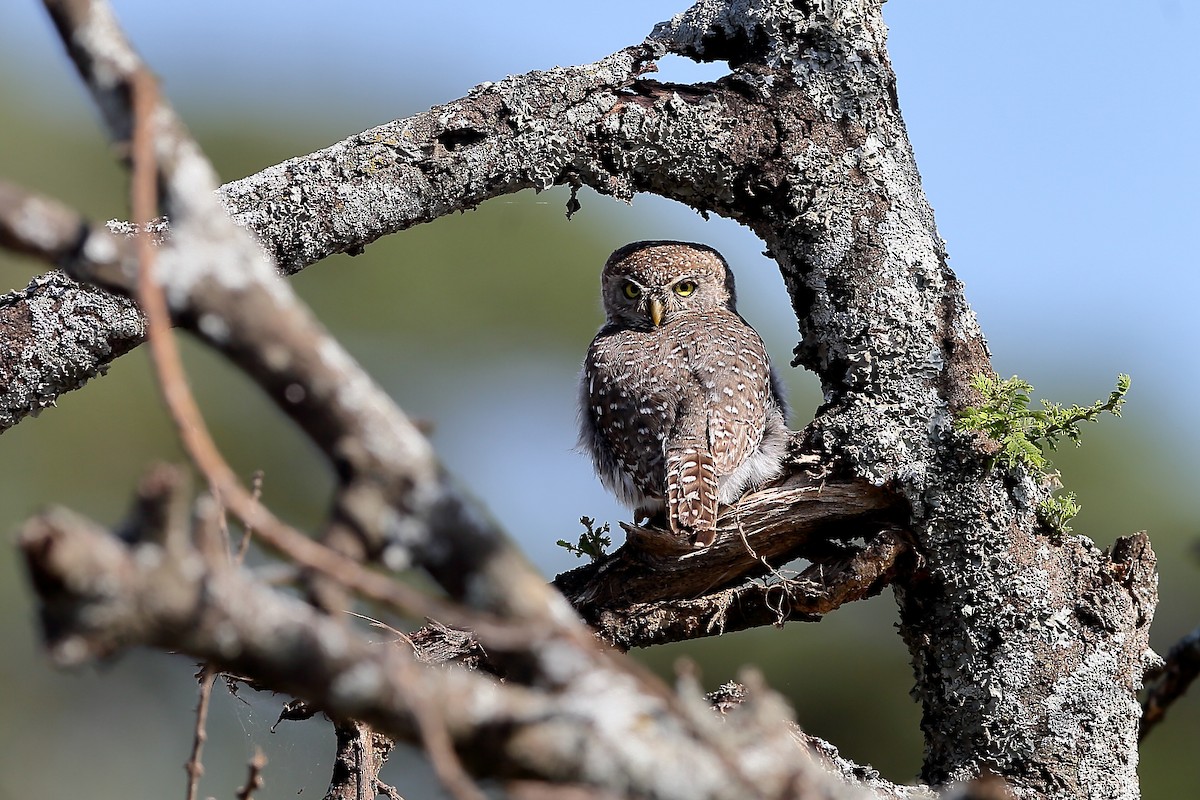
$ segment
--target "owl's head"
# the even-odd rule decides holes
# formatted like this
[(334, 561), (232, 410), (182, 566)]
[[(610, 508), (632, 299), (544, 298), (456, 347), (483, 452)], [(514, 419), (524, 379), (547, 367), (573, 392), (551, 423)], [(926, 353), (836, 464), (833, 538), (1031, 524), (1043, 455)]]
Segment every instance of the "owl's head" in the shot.
[(684, 315), (720, 308), (735, 310), (736, 296), (733, 276), (722, 256), (715, 250), (705, 245), (672, 241), (640, 241), (621, 247), (608, 258), (602, 273), (602, 295), (608, 321), (643, 329), (665, 325)]

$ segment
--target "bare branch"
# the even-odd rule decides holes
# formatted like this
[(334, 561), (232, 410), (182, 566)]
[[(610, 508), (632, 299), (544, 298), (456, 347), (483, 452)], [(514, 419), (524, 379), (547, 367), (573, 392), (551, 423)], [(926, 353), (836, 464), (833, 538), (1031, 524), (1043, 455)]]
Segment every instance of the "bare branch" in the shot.
[(13, 252), (38, 258), (52, 264), (59, 264), (75, 257), (87, 240), (89, 231), (83, 218), (65, 206), (28, 193), (8, 182), (0, 181), (0, 245)]
[(574, 774), (596, 788), (670, 800), (690, 798), (753, 798), (820, 790), (827, 797), (875, 797), (836, 782), (794, 755), (796, 746), (781, 702), (767, 690), (755, 687), (746, 701), (720, 725), (707, 711), (680, 716), (677, 701), (594, 649), (565, 652), (561, 640), (549, 635), (541, 643), (574, 678), (547, 692), (459, 668), (418, 664), (401, 646), (371, 644), (343, 625), (296, 599), (264, 588), (234, 569), (213, 570), (195, 549), (172, 552), (153, 542), (124, 544), (90, 522), (59, 509), (30, 520), (21, 533), (20, 544), (31, 576), (43, 600), (43, 624), (51, 654), (62, 664), (75, 664), (139, 644), (181, 651), (237, 674), (253, 675), (264, 686), (303, 697), (337, 720), (359, 720), (386, 734), (414, 742), (422, 737), (414, 706), (415, 698), (436, 708), (456, 749), (479, 776), (543, 780)]
[(376, 798), (380, 793), (396, 792), (390, 787), (385, 787), (378, 777), (394, 746), (391, 739), (373, 731), (366, 725), (356, 722), (348, 722), (335, 725), (337, 747), (330, 785), (325, 794), (325, 800), (359, 800), (363, 798)]
[(262, 787), (264, 782), (262, 772), (268, 762), (260, 748), (256, 748), (256, 752), (249, 763), (247, 780), (244, 786), (240, 787), (237, 793), (238, 800), (252, 800), (253, 793)]
[(1184, 637), (1170, 649), (1161, 668), (1157, 669), (1146, 689), (1142, 702), (1142, 717), (1138, 740), (1143, 740), (1163, 719), (1172, 704), (1186, 693), (1191, 684), (1200, 674), (1200, 626)]
[[(847, 557), (846, 549), (829, 546), (832, 538), (870, 537), (878, 530), (879, 520), (893, 510), (895, 499), (861, 481), (828, 480), (803, 472), (778, 485), (747, 495), (736, 506), (722, 510), (714, 545), (698, 551), (666, 532), (630, 527), (627, 544), (607, 558), (556, 577), (555, 584), (602, 637), (624, 648), (709, 635), (829, 612), (843, 599), (877, 593), (888, 581), (902, 546), (893, 538), (838, 570), (832, 563), (828, 565), (831, 577), (838, 571), (846, 576), (839, 590), (837, 578), (822, 587), (769, 585), (751, 580), (800, 556), (824, 562)], [(865, 567), (874, 558), (875, 569)]]
[[(869, 789), (876, 797), (891, 800), (929, 800), (941, 796), (926, 787), (901, 785), (884, 780), (875, 769), (868, 766), (857, 764), (843, 757), (835, 747), (827, 741), (804, 732), (798, 725), (792, 725), (792, 734), (803, 749), (805, 756), (828, 772), (839, 775), (848, 783)], [(747, 686), (731, 681), (719, 687), (716, 691), (705, 694), (715, 712), (726, 715), (740, 707), (749, 695)]]
[[(402, 567), (410, 558), (428, 569), (453, 596), (519, 619), (535, 619), (552, 630), (560, 629), (583, 641), (587, 636), (557, 595), (549, 590), (503, 533), (472, 509), (445, 477), (425, 437), (311, 316), (246, 232), (233, 225), (216, 198), (214, 172), (171, 109), (160, 102), (153, 113), (154, 147), (166, 204), (172, 219), (172, 236), (158, 255), (160, 280), (173, 318), (240, 365), (320, 445), (343, 479), (334, 516), (361, 536), (368, 555)], [(107, 5), (99, 0), (47, 1), (64, 41), (105, 115), (112, 137), (121, 142), (133, 127), (127, 100), (137, 96), (147, 71), (122, 34)], [(189, 450), (224, 503), (258, 531), (260, 539), (303, 564), (378, 598), (420, 609), (421, 597), (289, 529), (265, 511), (224, 463), (194, 413), (181, 423)], [(125, 293), (133, 291), (125, 271), (103, 276)], [(423, 600), (426, 611), (450, 611)]]
[[(10, 427), (27, 415), (53, 404), (59, 394), (81, 387), (91, 378), (103, 372), (110, 361), (136, 347), (145, 338), (145, 320), (131, 299), (80, 283), (54, 271), (32, 281), (27, 288), (0, 296), (0, 333), (6, 345), (0, 349), (0, 432)], [(0, 180), (0, 246), (41, 259), (70, 271), (76, 264), (84, 264), (91, 275), (103, 275), (122, 262), (131, 264), (129, 249), (122, 240), (103, 229), (94, 229), (80, 215), (63, 205)]]
[(841, 557), (819, 560), (795, 577), (773, 576), (754, 578), (692, 598), (665, 599), (601, 609), (590, 607), (586, 609), (601, 637), (622, 648), (639, 647), (731, 632), (767, 625), (779, 626), (789, 621), (815, 621), (844, 604), (876, 595), (894, 580), (899, 560), (908, 550), (907, 544), (895, 533), (887, 531), (870, 538), (864, 547), (847, 549)]
[[(859, 498), (873, 485), (887, 498), (833, 522), (838, 541), (873, 533), (900, 497), (920, 570), (897, 569), (886, 552), (847, 552), (832, 597), (870, 591), (892, 578), (923, 711), (926, 781), (942, 786), (996, 773), (1021, 797), (1133, 797), (1136, 793), (1137, 691), (1148, 651), (1148, 629), (1156, 604), (1155, 557), (1144, 534), (1119, 540), (1107, 554), (1083, 537), (1051, 535), (1036, 520), (1047, 487), (1020, 470), (988, 470), (972, 440), (953, 430), (954, 415), (970, 401), (970, 377), (991, 369), (986, 344), (945, 256), (899, 111), (879, 2), (788, 3), (783, 0), (702, 0), (642, 44), (586, 66), (525, 75), (480, 87), (460, 101), (378, 128), (224, 188), (223, 204), (289, 272), (332, 252), (354, 252), (380, 236), (522, 187), (569, 183), (624, 197), (646, 190), (739, 220), (760, 236), (781, 268), (801, 334), (795, 361), (820, 375), (824, 402), (802, 436), (806, 448)], [(165, 109), (155, 142), (173, 235), (158, 255), (172, 317), (241, 365), (316, 442), (343, 478), (329, 527), (356, 535), (365, 558), (425, 565), (453, 598), (548, 635), (523, 641), (528, 658), (502, 687), (485, 675), (412, 664), (469, 768), (503, 778), (564, 779), (615, 792), (664, 798), (841, 793), (801, 765), (778, 703), (764, 692), (717, 723), (628, 669), (617, 669), (503, 537), (447, 482), (426, 440), (278, 283), (263, 252), (219, 212), (210, 169)], [(415, 739), (418, 726), (396, 654), (372, 653), (309, 608), (303, 614), (229, 570), (192, 569), (186, 537), (166, 535), (169, 568), (156, 572), (82, 522), (58, 514), (29, 523), (23, 542), (45, 604), (48, 636), (60, 657), (84, 656), (139, 642), (175, 647), (244, 667), (333, 710)], [(788, 535), (777, 552), (744, 515), (711, 554), (686, 558), (652, 532), (631, 530), (632, 548), (563, 584), (582, 605), (621, 609), (644, 599), (670, 574), (675, 602), (693, 601), (805, 551)], [(120, 142), (130, 138), (128, 69), (140, 63), (93, 2), (58, 0), (55, 19)], [(666, 51), (727, 60), (733, 72), (715, 83), (683, 88), (641, 79), (651, 59)], [(266, 542), (288, 538), (264, 512), (244, 510)], [(205, 626), (216, 621), (234, 633), (235, 649)], [(17, 414), (48, 399), (26, 388)], [(371, 580), (334, 559), (331, 574)], [(271, 616), (275, 629), (245, 617), (248, 609)], [(129, 274), (117, 270), (110, 280), (129, 293)], [(364, 679), (391, 693), (366, 697)], [(493, 656), (498, 638), (478, 631)], [(813, 547), (818, 526), (800, 523)], [(816, 562), (839, 556), (835, 543)], [(224, 502), (245, 502), (221, 488)]]
[(196, 800), (200, 777), (203, 775), (202, 755), (204, 745), (207, 739), (206, 724), (212, 689), (219, 673), (207, 665), (202, 666), (197, 676), (199, 680), (199, 694), (196, 711), (196, 719), (191, 753), (185, 767), (188, 777), (186, 800)]

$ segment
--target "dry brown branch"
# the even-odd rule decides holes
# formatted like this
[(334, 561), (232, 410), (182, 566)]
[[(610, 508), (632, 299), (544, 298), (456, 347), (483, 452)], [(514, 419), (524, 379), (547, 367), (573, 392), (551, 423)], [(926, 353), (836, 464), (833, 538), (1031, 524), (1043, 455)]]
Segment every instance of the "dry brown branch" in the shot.
[(393, 788), (382, 783), (378, 777), (394, 746), (392, 740), (361, 723), (351, 721), (335, 724), (337, 747), (330, 785), (325, 794), (325, 800), (359, 800), (363, 798), (374, 798), (383, 793), (393, 798), (398, 796)]
[(185, 768), (188, 775), (186, 800), (196, 800), (199, 781), (204, 772), (202, 761), (203, 748), (207, 738), (206, 724), (211, 695), (218, 672), (205, 663), (198, 672), (199, 693), (196, 711), (196, 717), (191, 754)]
[(1138, 739), (1143, 739), (1161, 722), (1172, 704), (1186, 693), (1191, 684), (1200, 674), (1200, 626), (1185, 636), (1170, 649), (1162, 666), (1153, 673), (1146, 688), (1142, 701), (1142, 717)]
[[(896, 539), (860, 554), (852, 569), (860, 577), (847, 579), (841, 590), (824, 590), (812, 583), (808, 592), (790, 592), (785, 586), (753, 580), (800, 556), (836, 569), (832, 560), (844, 560), (848, 551), (832, 540), (869, 537), (878, 530), (879, 521), (894, 512), (895, 498), (860, 481), (830, 480), (800, 472), (781, 485), (747, 495), (736, 506), (722, 510), (716, 540), (710, 548), (697, 551), (664, 531), (630, 527), (627, 543), (610, 556), (556, 577), (555, 584), (602, 637), (624, 648), (684, 638), (693, 638), (827, 612), (846, 599), (876, 593), (889, 581), (901, 547)], [(873, 572), (866, 564), (877, 558)]]
[(256, 752), (249, 763), (247, 780), (244, 786), (240, 787), (237, 793), (238, 800), (252, 800), (253, 793), (262, 787), (264, 783), (262, 773), (267, 763), (267, 759), (260, 748), (256, 748)]
[[(243, 564), (252, 539), (253, 529), (252, 525), (248, 524), (244, 524), (243, 533), (235, 557), (235, 563), (239, 565)], [(261, 470), (256, 470), (252, 477), (252, 484), (251, 497), (253, 502), (257, 504), (261, 499), (264, 474)]]

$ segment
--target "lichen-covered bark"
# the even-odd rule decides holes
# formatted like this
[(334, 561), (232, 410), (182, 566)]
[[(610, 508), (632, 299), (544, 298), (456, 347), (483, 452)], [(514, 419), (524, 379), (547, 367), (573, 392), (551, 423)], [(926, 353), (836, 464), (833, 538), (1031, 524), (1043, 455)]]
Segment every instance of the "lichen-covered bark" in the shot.
[(901, 120), (876, 3), (813, 4), (806, 13), (774, 4), (750, 4), (770, 22), (720, 15), (697, 26), (712, 2), (657, 32), (675, 50), (704, 56), (783, 37), (793, 46), (771, 48), (766, 61), (779, 64), (766, 84), (778, 103), (781, 134), (773, 190), (758, 213), (740, 203), (727, 212), (744, 220), (766, 240), (784, 273), (803, 334), (796, 361), (820, 374), (827, 399), (807, 432), (810, 443), (855, 475), (892, 487), (910, 500), (916, 546), (926, 566), (897, 582), (904, 636), (912, 651), (927, 744), (924, 778), (935, 785), (997, 771), (1021, 797), (1137, 797), (1136, 702), (1154, 599), (1153, 559), (1147, 546), (1123, 581), (1112, 578), (1121, 568), (1083, 537), (1056, 537), (1039, 525), (1033, 507), (1046, 491), (1025, 477), (986, 471), (970, 440), (951, 429), (952, 416), (967, 402), (969, 375), (990, 370), (985, 344), (959, 284), (947, 266)]
[[(869, 3), (848, 3), (802, 15), (776, 8), (795, 27), (789, 66), (770, 89), (796, 117), (783, 128), (803, 135), (783, 137), (779, 186), (766, 212), (746, 221), (766, 239), (784, 272), (803, 335), (796, 360), (821, 375), (827, 399), (807, 432), (811, 443), (854, 474), (893, 487), (909, 499), (922, 570), (897, 581), (904, 635), (913, 654), (927, 744), (924, 778), (935, 785), (997, 771), (1021, 797), (1135, 797), (1137, 705), (1133, 699), (1144, 665), (1154, 589), (1153, 560), (1146, 545), (1123, 581), (1112, 578), (1121, 568), (1083, 537), (1056, 537), (1038, 524), (1033, 506), (1045, 493), (1025, 477), (985, 471), (971, 441), (951, 430), (952, 415), (965, 405), (969, 375), (990, 370), (984, 340), (945, 260), (897, 108), (878, 7)], [(755, 42), (765, 29), (708, 28), (702, 41), (678, 23), (659, 32), (685, 51), (703, 53), (714, 37)]]
[(26, 416), (54, 403), (58, 396), (76, 389), (106, 369), (106, 365), (141, 342), (145, 334), (144, 319), (132, 302), (92, 286), (79, 284), (61, 273), (55, 272), (36, 278), (24, 289), (0, 295), (0, 341), (7, 343), (0, 351), (0, 431), (9, 428)]
[[(526, 74), (479, 86), (465, 97), (410, 118), (387, 123), (312, 154), (293, 159), (221, 188), (221, 195), (234, 219), (257, 234), (284, 271), (292, 273), (335, 252), (356, 252), (379, 237), (455, 212), (475, 207), (486, 200), (530, 188), (541, 190), (566, 181), (578, 161), (597, 158), (588, 140), (616, 104), (621, 93), (662, 48), (644, 45), (627, 49), (592, 64)], [(607, 192), (632, 196), (617, 178)]]

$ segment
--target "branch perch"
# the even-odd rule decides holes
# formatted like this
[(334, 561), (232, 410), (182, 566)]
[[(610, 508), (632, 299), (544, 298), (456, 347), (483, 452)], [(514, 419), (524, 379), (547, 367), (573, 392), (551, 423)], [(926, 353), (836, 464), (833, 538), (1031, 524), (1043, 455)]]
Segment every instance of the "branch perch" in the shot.
[[(889, 535), (869, 546), (837, 570), (830, 561), (847, 558), (846, 550), (831, 545), (831, 540), (873, 536), (882, 520), (895, 511), (895, 498), (860, 481), (827, 480), (802, 472), (782, 483), (745, 496), (736, 506), (722, 510), (714, 545), (697, 551), (666, 532), (630, 526), (628, 542), (610, 556), (558, 576), (554, 584), (604, 639), (625, 648), (717, 634), (794, 618), (813, 618), (832, 610), (843, 599), (877, 593), (891, 579), (896, 561), (905, 546)], [(846, 583), (837, 588), (837, 580), (808, 582), (817, 570), (789, 587), (750, 581), (801, 556), (827, 566), (830, 576), (841, 575)], [(793, 592), (804, 585), (809, 591)]]

